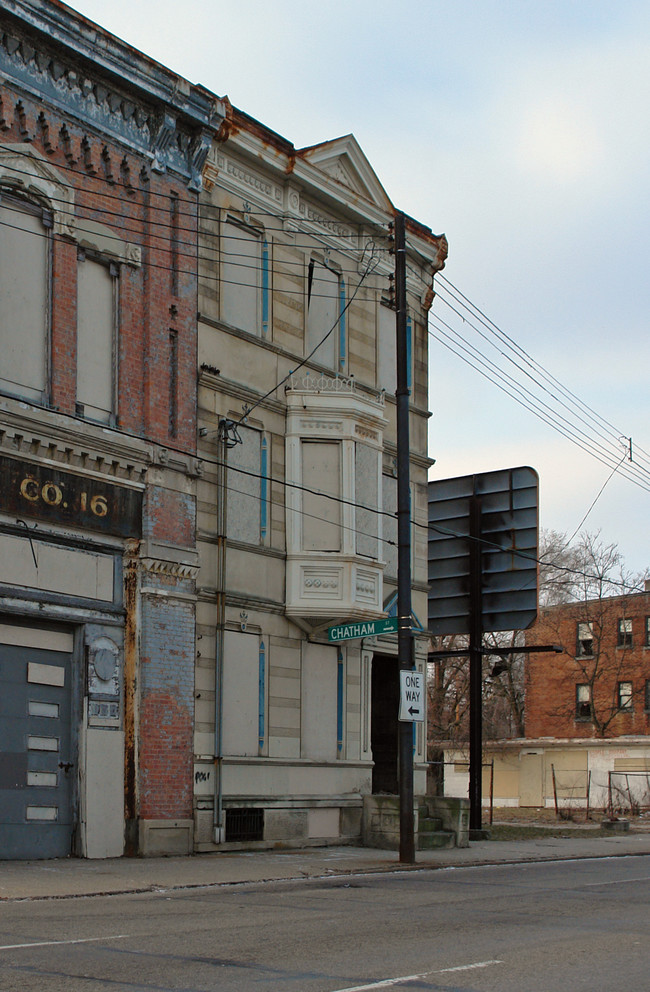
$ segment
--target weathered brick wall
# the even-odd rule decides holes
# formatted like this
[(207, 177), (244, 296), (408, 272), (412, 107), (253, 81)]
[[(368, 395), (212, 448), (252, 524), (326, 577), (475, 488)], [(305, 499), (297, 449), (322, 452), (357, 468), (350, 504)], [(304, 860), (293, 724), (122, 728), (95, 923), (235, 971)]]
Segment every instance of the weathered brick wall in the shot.
[[(29, 145), (59, 172), (62, 186), (74, 189), (76, 238), (83, 244), (85, 223), (96, 223), (114, 234), (116, 245), (125, 241), (141, 249), (141, 265), (120, 264), (118, 401), (117, 422), (118, 428), (191, 452), (195, 445), (196, 365), (196, 197), (181, 178), (153, 173), (145, 156), (140, 158), (111, 140), (77, 124), (51, 107), (10, 90), (6, 84), (0, 87), (0, 143)], [(75, 415), (77, 245), (58, 232), (52, 236), (51, 397), (53, 407), (63, 413)], [(170, 331), (177, 332), (176, 430), (170, 430), (170, 389), (173, 381), (170, 354)], [(176, 248), (172, 249), (172, 193), (177, 199)], [(16, 173), (16, 189), (28, 186)], [(174, 258), (178, 276), (172, 276)]]
[[(102, 115), (110, 112), (104, 96), (101, 109), (94, 80), (87, 80), (87, 118), (61, 110), (76, 84), (69, 67), (53, 101), (32, 97), (0, 76), (0, 145), (21, 145), (20, 161), (33, 150), (56, 174), (56, 187), (64, 201), (40, 204), (61, 210), (71, 189), (75, 213), (71, 232), (52, 230), (49, 380), (51, 409), (70, 417), (69, 426), (83, 440), (85, 425), (76, 412), (76, 367), (78, 250), (98, 239), (110, 258), (119, 262), (117, 348), (117, 406), (114, 427), (121, 433), (133, 434), (171, 450), (160, 465), (174, 461), (175, 468), (158, 472), (166, 475), (162, 485), (149, 484), (144, 499), (143, 536), (164, 559), (166, 545), (192, 552), (195, 548), (195, 497), (184, 467), (196, 444), (197, 283), (196, 278), (196, 192), (189, 189), (187, 176), (152, 167), (152, 156), (106, 135), (101, 128)], [(125, 595), (130, 662), (125, 666), (126, 820), (192, 818), (193, 703), (195, 626), (192, 570), (177, 566), (178, 553), (172, 560), (138, 563), (139, 578)], [(37, 66), (32, 48), (2, 49), (5, 37), (0, 24), (0, 55), (19, 59), (18, 71), (52, 84), (41, 52)], [(19, 171), (3, 180), (25, 196), (29, 193), (29, 183)], [(124, 104), (115, 103), (115, 113), (123, 130), (129, 127)], [(47, 434), (49, 411), (42, 409), (43, 432)], [(117, 257), (126, 244), (130, 247), (124, 257)], [(77, 81), (83, 69), (75, 65)]]
[(184, 493), (151, 484), (146, 491), (143, 518), (143, 537), (170, 542), (174, 544), (190, 548), (194, 547), (195, 541), (196, 509), (196, 500), (193, 494)]
[(141, 702), (140, 709), (140, 779), (139, 798), (141, 819), (192, 818), (194, 645), (194, 606), (176, 599), (147, 598), (142, 617), (140, 679)]

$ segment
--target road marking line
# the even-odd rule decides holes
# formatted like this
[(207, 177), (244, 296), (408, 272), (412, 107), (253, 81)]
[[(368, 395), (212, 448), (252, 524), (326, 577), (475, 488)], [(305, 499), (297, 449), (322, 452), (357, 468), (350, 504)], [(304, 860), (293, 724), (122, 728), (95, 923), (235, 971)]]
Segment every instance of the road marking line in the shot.
[(367, 990), (385, 988), (409, 981), (424, 979), (434, 972), (428, 972), (392, 979), (388, 979), (374, 983), (334, 990), (334, 992), (367, 992)]
[(122, 939), (125, 939), (131, 935), (114, 935), (107, 936), (88, 938), (53, 941), (47, 941), (7, 945), (0, 946), (0, 951), (13, 949), (30, 948), (79, 944), (90, 942), (98, 942)]
[(433, 975), (465, 971), (482, 968), (497, 964), (504, 963), (500, 960), (489, 960), (480, 962), (448, 968), (435, 970), (423, 973), (399, 977), (353, 987), (347, 987), (342, 989), (334, 990), (334, 992), (369, 992), (369, 990), (386, 988), (408, 982), (424, 979)]
[(584, 887), (592, 887), (619, 884), (625, 884), (632, 882), (646, 881), (650, 880), (650, 876), (643, 877), (616, 880), (602, 881), (591, 883), (583, 883)]
[(504, 963), (500, 960), (488, 960), (486, 961), (443, 969), (442, 969), (436, 973), (441, 974), (455, 972), (467, 971), (470, 970), (484, 968), (489, 966)]

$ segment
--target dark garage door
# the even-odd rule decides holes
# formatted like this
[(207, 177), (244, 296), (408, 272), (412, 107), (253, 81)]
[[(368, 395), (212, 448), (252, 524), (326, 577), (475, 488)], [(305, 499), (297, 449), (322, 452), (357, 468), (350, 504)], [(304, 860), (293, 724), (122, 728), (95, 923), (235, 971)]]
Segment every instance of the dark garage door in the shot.
[(77, 777), (71, 735), (72, 663), (71, 654), (0, 643), (0, 859), (28, 859), (62, 857), (71, 854), (73, 823), (73, 783)]

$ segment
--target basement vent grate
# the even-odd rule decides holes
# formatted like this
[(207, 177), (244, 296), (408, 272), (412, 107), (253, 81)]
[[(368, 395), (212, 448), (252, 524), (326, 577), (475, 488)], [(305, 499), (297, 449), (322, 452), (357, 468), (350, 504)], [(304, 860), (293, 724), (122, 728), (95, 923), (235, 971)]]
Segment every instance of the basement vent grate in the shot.
[(245, 841), (263, 841), (264, 821), (264, 810), (256, 808), (232, 808), (226, 810), (226, 842)]

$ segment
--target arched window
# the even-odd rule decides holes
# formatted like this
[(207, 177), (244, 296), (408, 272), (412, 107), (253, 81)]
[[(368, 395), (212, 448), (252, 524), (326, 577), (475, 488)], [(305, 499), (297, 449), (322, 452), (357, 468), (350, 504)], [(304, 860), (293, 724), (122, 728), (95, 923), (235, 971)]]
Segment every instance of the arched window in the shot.
[(49, 350), (52, 214), (36, 203), (21, 197), (7, 188), (0, 187), (0, 390), (37, 403), (47, 402)]

